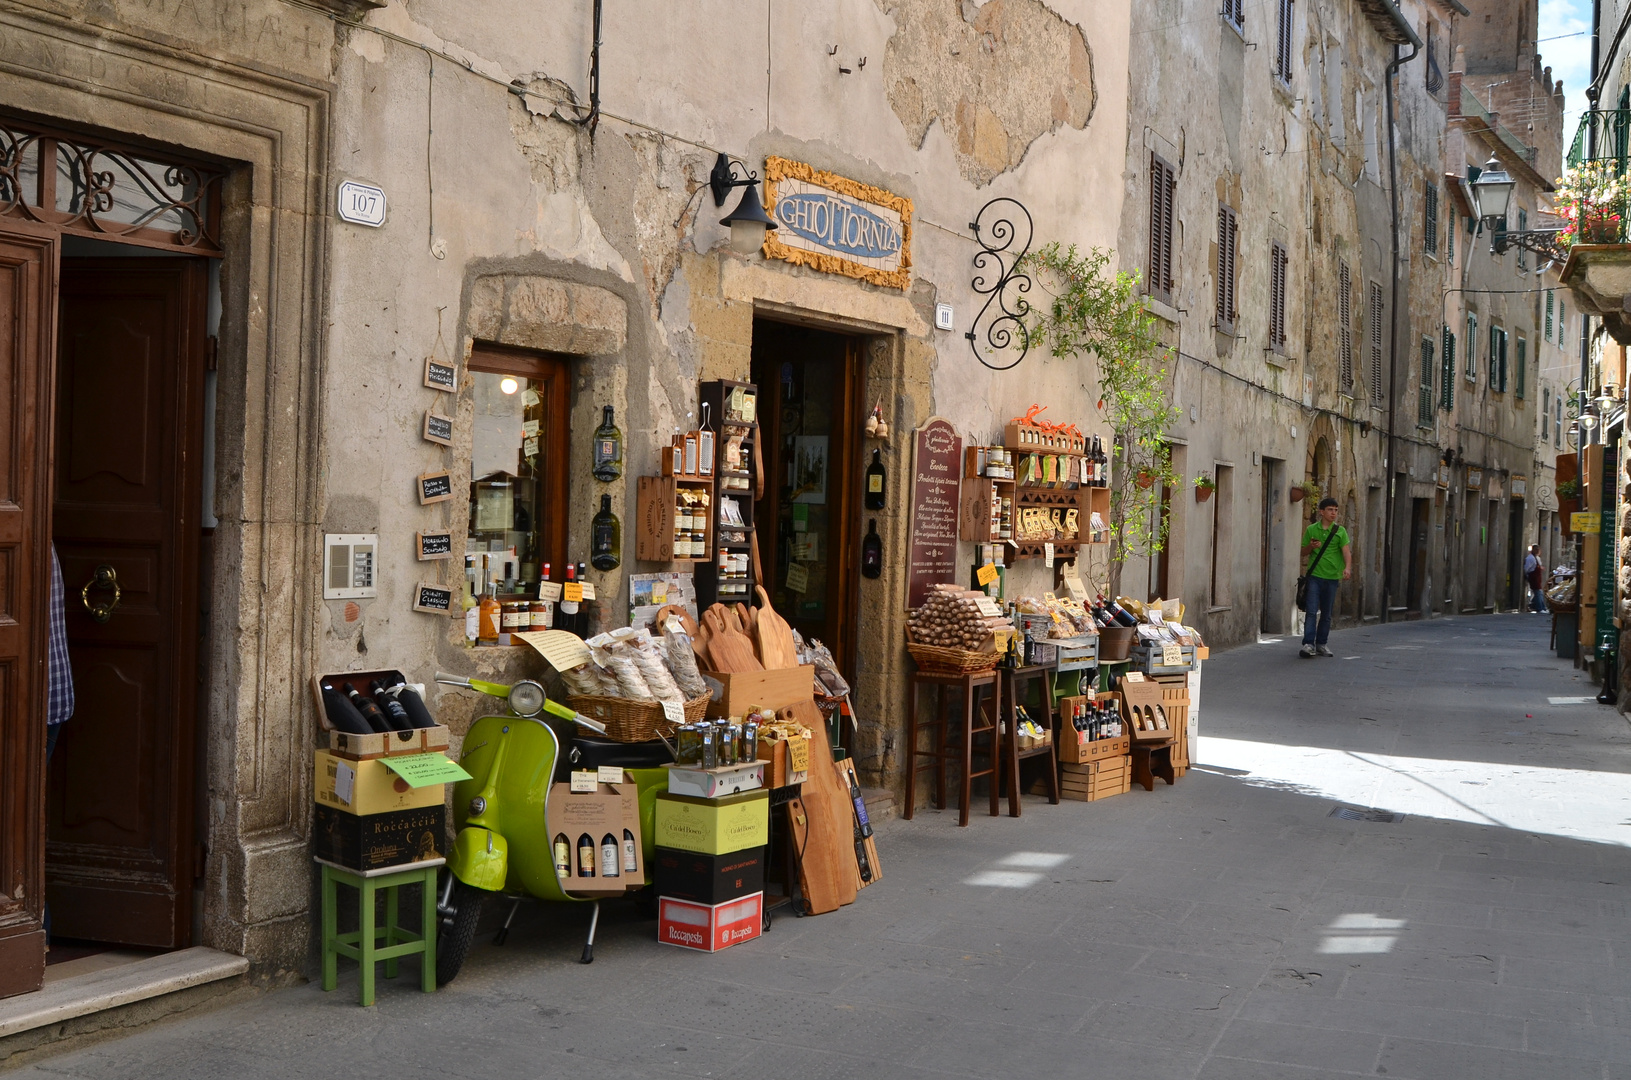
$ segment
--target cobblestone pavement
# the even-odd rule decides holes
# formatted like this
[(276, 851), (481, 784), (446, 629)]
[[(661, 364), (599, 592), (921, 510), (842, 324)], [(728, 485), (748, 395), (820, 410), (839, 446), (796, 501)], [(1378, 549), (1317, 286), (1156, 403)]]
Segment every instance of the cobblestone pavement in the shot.
[[(101, 1078), (572, 1077), (828, 1077), (1065, 1076), (1271, 1080), (1347, 1076), (1553, 1080), (1631, 1077), (1631, 849), (1631, 729), (1568, 664), (1547, 652), (1545, 618), (1510, 615), (1353, 629), (1334, 634), (1335, 659), (1297, 660), (1293, 638), (1220, 653), (1205, 664), (1200, 767), (1178, 783), (1090, 804), (1027, 799), (1022, 819), (977, 817), (961, 830), (953, 810), (886, 824), (879, 833), (885, 879), (837, 914), (777, 920), (767, 937), (711, 957), (659, 945), (632, 910), (605, 919), (594, 965), (575, 963), (587, 911), (526, 910), (505, 947), (479, 946), (460, 979), (432, 997), (418, 993), (412, 963), (369, 1010), (356, 1007), (354, 969), (333, 995), (302, 985), (34, 1062), (18, 1074)], [(1397, 823), (1331, 817), (1339, 806), (1403, 812)]]

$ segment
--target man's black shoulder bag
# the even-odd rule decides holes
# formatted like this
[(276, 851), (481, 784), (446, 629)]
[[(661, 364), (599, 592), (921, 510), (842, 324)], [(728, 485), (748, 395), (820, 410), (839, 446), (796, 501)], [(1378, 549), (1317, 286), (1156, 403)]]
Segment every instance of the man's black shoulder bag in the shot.
[(1336, 533), (1343, 527), (1339, 525), (1333, 525), (1327, 535), (1324, 542), (1310, 563), (1307, 572), (1297, 578), (1295, 598), (1296, 606), (1299, 611), (1306, 611), (1306, 606), (1308, 586), (1308, 579), (1314, 566), (1319, 564), (1334, 539)]

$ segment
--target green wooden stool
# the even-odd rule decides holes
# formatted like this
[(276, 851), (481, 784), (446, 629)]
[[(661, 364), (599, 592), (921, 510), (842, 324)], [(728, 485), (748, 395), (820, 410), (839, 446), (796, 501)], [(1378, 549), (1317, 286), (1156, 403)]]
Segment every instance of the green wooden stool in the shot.
[[(366, 871), (353, 870), (322, 859), (314, 860), (322, 867), (322, 989), (330, 992), (337, 987), (337, 957), (344, 955), (360, 963), (360, 1005), (372, 1006), (375, 999), (375, 962), (384, 961), (386, 978), (396, 977), (399, 957), (422, 954), (422, 991), (436, 991), (437, 876), (446, 859), (437, 858), (409, 864)], [(398, 927), (398, 887), (416, 883), (422, 884), (422, 937)], [(337, 932), (337, 891), (342, 882), (358, 890), (360, 930), (342, 934)], [(385, 891), (386, 903), (385, 926), (376, 926), (376, 893)]]

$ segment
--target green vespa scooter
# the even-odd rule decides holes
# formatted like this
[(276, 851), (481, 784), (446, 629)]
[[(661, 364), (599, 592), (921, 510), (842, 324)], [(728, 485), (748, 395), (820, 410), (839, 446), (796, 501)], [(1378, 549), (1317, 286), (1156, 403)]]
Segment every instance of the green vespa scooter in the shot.
[[(594, 905), (581, 963), (591, 963), (600, 901), (566, 894), (556, 871), (551, 842), (549, 797), (552, 783), (565, 780), (572, 769), (595, 769), (602, 765), (623, 767), (638, 791), (645, 866), (651, 865), (655, 798), (666, 786), (667, 773), (662, 765), (673, 760), (663, 744), (625, 744), (579, 735), (578, 727), (604, 736), (604, 726), (568, 707), (548, 699), (542, 686), (530, 679), (506, 685), (437, 672), (435, 681), (506, 699), (511, 715), (478, 717), (465, 736), (460, 763), (472, 778), (456, 784), (453, 800), (456, 834), (438, 894), (440, 929), (437, 947), (437, 984), (444, 985), (457, 976), (473, 941), (482, 903), (489, 894), (502, 893), (512, 904), (494, 944), (502, 944), (522, 899), (590, 903)], [(564, 721), (559, 732), (545, 717)]]

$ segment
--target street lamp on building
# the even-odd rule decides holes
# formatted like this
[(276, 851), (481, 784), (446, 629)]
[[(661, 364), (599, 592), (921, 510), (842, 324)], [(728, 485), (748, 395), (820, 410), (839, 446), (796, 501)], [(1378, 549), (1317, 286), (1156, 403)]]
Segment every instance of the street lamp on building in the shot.
[(1497, 233), (1506, 231), (1506, 223), (1515, 181), (1501, 166), (1496, 156), (1492, 154), (1471, 184), (1473, 202), (1476, 214), (1481, 224), (1487, 222)]
[(737, 177), (734, 170), (741, 164), (731, 160), (726, 154), (720, 153), (710, 174), (710, 186), (716, 206), (722, 207), (732, 187), (744, 187), (744, 192), (734, 211), (719, 222), (731, 228), (731, 248), (740, 254), (749, 255), (761, 248), (768, 230), (777, 228), (777, 224), (766, 212), (758, 190), (759, 176), (742, 166), (744, 177)]

